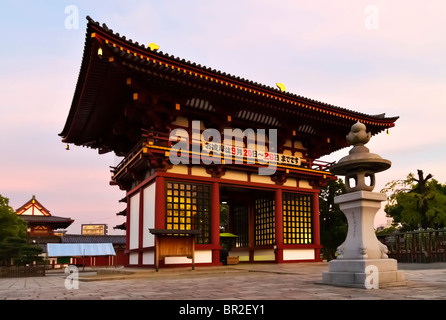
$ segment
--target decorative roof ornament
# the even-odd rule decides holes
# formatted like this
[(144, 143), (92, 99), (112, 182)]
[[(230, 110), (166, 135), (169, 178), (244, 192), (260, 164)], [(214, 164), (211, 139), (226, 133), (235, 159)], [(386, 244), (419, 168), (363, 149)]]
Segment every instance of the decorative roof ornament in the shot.
[(159, 50), (160, 46), (152, 42), (152, 43), (149, 44), (148, 47), (150, 50), (155, 51)]
[(286, 88), (284, 84), (282, 83), (276, 83), (276, 86), (283, 92), (287, 91), (286, 90)]

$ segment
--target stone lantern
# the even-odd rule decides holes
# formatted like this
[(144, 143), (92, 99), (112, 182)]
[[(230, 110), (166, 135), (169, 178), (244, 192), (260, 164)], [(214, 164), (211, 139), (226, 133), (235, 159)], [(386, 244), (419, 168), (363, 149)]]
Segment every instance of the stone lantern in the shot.
[(335, 203), (339, 204), (340, 208), (347, 218), (348, 226), (347, 236), (343, 244), (338, 247), (337, 251), (338, 255), (336, 259), (329, 262), (329, 271), (323, 273), (323, 283), (337, 285), (351, 286), (367, 288), (377, 288), (389, 285), (404, 284), (404, 273), (397, 270), (397, 261), (387, 257), (388, 248), (377, 239), (374, 228), (374, 218), (382, 203), (387, 198), (384, 193), (372, 192), (375, 185), (375, 174), (387, 170), (391, 165), (390, 161), (382, 158), (378, 155), (371, 153), (365, 145), (371, 139), (371, 134), (367, 133), (365, 124), (358, 122), (352, 126), (350, 133), (346, 137), (349, 144), (353, 146), (348, 155), (340, 159), (338, 163), (332, 166), (330, 170), (333, 174), (345, 176), (347, 194), (335, 197)]

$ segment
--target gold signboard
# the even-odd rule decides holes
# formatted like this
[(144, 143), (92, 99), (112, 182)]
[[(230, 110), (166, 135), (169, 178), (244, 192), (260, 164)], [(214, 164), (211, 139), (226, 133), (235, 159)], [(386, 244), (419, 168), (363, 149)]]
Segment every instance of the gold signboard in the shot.
[(81, 234), (84, 235), (107, 235), (108, 231), (108, 226), (105, 224), (82, 224), (81, 227)]

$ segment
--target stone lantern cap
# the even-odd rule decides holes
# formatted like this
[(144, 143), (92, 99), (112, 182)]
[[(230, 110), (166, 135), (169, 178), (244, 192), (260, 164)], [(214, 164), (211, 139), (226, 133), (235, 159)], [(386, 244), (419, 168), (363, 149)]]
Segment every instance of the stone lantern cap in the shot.
[(373, 191), (375, 184), (375, 173), (387, 170), (391, 165), (391, 161), (384, 159), (378, 155), (370, 152), (368, 148), (364, 146), (371, 139), (371, 132), (367, 133), (365, 125), (359, 121), (352, 126), (350, 131), (346, 138), (349, 144), (354, 146), (349, 153), (349, 155), (342, 158), (335, 164), (330, 167), (330, 172), (336, 175), (342, 175), (346, 177), (346, 186), (347, 192), (360, 191)]

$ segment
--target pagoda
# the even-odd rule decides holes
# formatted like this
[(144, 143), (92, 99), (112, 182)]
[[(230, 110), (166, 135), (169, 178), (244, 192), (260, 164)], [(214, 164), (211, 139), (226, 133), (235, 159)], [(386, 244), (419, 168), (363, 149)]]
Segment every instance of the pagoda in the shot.
[[(88, 23), (81, 67), (70, 110), (64, 127), (60, 135), (64, 143), (96, 149), (99, 154), (110, 152), (124, 158), (116, 167), (112, 167), (110, 184), (118, 187), (125, 192), (126, 210), (122, 213), (125, 217), (126, 247), (130, 266), (155, 266), (156, 248), (156, 236), (150, 230), (168, 230), (164, 233), (196, 231), (194, 256), (196, 265), (220, 265), (221, 233), (228, 232), (236, 236), (228, 256), (237, 256), (240, 262), (271, 262), (276, 263), (310, 261), (320, 261), (319, 208), (318, 196), (321, 187), (336, 176), (329, 171), (331, 164), (317, 159), (346, 147), (345, 133), (357, 121), (365, 123), (372, 136), (393, 127), (397, 117), (387, 117), (383, 114), (370, 115), (328, 104), (287, 92), (283, 85), (270, 87), (164, 53), (153, 45), (144, 45), (123, 36), (87, 17)], [(165, 257), (160, 266), (178, 266), (191, 264), (191, 259), (183, 257)], [(225, 221), (221, 221), (220, 206), (223, 201), (229, 210)], [(233, 140), (218, 140), (228, 129), (233, 135)], [(269, 167), (275, 168), (267, 174), (261, 171)]]

